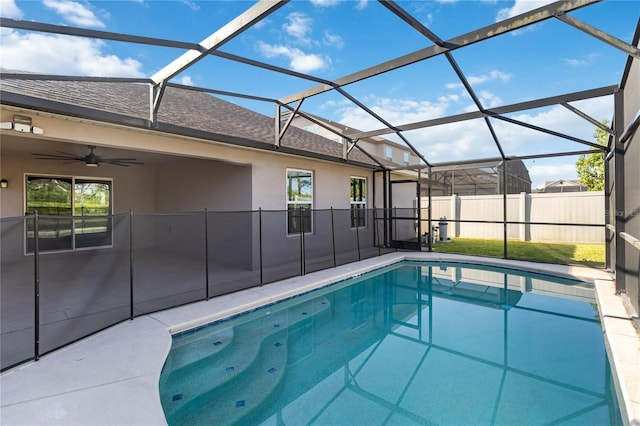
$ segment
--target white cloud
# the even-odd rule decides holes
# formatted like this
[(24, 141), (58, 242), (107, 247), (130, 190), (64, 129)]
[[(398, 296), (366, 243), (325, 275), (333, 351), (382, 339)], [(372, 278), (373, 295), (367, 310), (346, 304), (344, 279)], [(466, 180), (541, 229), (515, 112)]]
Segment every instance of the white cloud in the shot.
[(80, 3), (68, 0), (44, 0), (43, 3), (46, 7), (53, 10), (58, 14), (62, 16), (66, 21), (79, 26), (104, 28), (106, 25), (97, 18), (93, 12), (84, 5)]
[(563, 61), (565, 64), (574, 67), (578, 67), (591, 65), (595, 59), (600, 55), (594, 53), (590, 54), (589, 54), (582, 58), (564, 58)]
[(22, 35), (14, 30), (10, 32), (3, 34), (0, 58), (3, 68), (16, 70), (68, 75), (112, 76), (125, 77), (142, 77), (141, 63), (131, 58), (122, 59), (114, 55), (105, 54), (103, 50), (105, 46), (103, 42), (85, 38), (33, 33)]
[(355, 8), (358, 10), (362, 10), (366, 8), (368, 4), (368, 0), (359, 0), (357, 3)]
[(482, 90), (477, 94), (484, 108), (491, 108), (503, 105), (501, 98), (494, 94), (490, 92)]
[(7, 18), (16, 19), (22, 19), (23, 15), (22, 11), (16, 5), (14, 0), (0, 0), (0, 16)]
[(303, 13), (301, 12), (292, 12), (287, 17), (287, 22), (283, 25), (283, 29), (290, 35), (303, 42), (308, 43), (307, 35), (311, 32), (312, 28), (313, 20)]
[(316, 6), (321, 7), (328, 7), (337, 5), (340, 1), (341, 0), (311, 0), (311, 3)]
[(532, 188), (540, 188), (544, 187), (544, 183), (548, 181), (567, 180), (573, 180), (577, 179), (577, 175), (575, 161), (573, 162), (568, 162), (552, 164), (536, 164), (534, 163), (528, 167), (530, 177), (532, 181)]
[[(499, 157), (499, 151), (483, 119), (477, 119), (403, 132), (403, 134), (429, 161), (436, 162)], [(503, 149), (507, 155), (525, 155), (583, 150), (589, 150), (588, 146), (492, 118), (492, 123)], [(374, 99), (367, 105), (375, 112), (393, 125), (407, 124), (450, 115), (458, 99), (450, 96), (442, 96), (435, 102), (388, 98)], [(556, 106), (549, 108), (524, 112), (510, 116), (518, 120), (592, 142), (595, 126), (563, 107)], [(384, 127), (381, 123), (360, 109), (345, 102), (340, 106), (331, 108), (337, 113), (335, 120), (351, 127), (364, 131), (379, 129)], [(610, 118), (613, 106), (611, 97), (602, 97), (573, 103), (572, 105), (598, 120)], [(562, 168), (538, 169), (536, 179), (540, 180), (543, 171), (556, 173), (556, 179), (573, 179), (574, 174)], [(490, 93), (482, 92), (478, 95), (488, 104), (499, 101)], [(395, 141), (400, 142), (392, 133), (382, 137)], [(574, 164), (575, 160), (567, 161), (568, 156), (556, 161)], [(549, 160), (539, 160), (538, 165), (542, 162), (549, 164)], [(549, 180), (554, 180), (549, 173)]]
[(324, 110), (329, 109), (334, 110), (337, 106), (338, 105), (336, 101), (332, 100), (330, 100), (321, 104), (319, 107), (320, 110)]
[[(379, 98), (374, 100), (373, 105), (369, 107), (376, 113), (389, 122), (396, 125), (405, 124), (443, 116), (449, 105), (447, 99), (441, 99), (435, 103), (427, 101), (419, 101), (404, 99)], [(338, 121), (348, 126), (364, 131), (378, 129), (384, 127), (380, 122), (358, 107), (348, 103), (339, 109), (340, 117)]]
[[(503, 82), (507, 82), (511, 79), (511, 74), (505, 73), (501, 71), (497, 70), (493, 70), (485, 74), (468, 76), (467, 81), (472, 85), (476, 85), (483, 84), (490, 81), (499, 80)], [(450, 90), (464, 88), (462, 83), (457, 82), (455, 83), (447, 83), (444, 87)]]
[(183, 76), (179, 79), (179, 84), (187, 85), (191, 86), (195, 86), (195, 85), (191, 77), (187, 75)]
[[(593, 134), (596, 127), (562, 106), (557, 105), (543, 110), (523, 112), (510, 117), (522, 122), (549, 129), (590, 142), (594, 142)], [(563, 143), (576, 149), (589, 149), (589, 146), (562, 139), (561, 141), (551, 136), (519, 126), (502, 122), (495, 127), (509, 126), (510, 134), (504, 138), (506, 144), (512, 144), (512, 149), (517, 150), (527, 149), (527, 145), (539, 143), (552, 137), (558, 143)], [(611, 120), (613, 109), (612, 97), (608, 96), (574, 103), (572, 105), (598, 121), (604, 119)]]
[(196, 11), (200, 10), (200, 6), (196, 3), (194, 1), (188, 0), (182, 0), (182, 4), (183, 3), (188, 6), (191, 10)]
[(509, 8), (504, 8), (499, 10), (497, 14), (496, 21), (499, 21), (510, 18), (515, 16), (546, 5), (552, 3), (552, 0), (516, 0), (513, 6)]
[(250, 28), (253, 29), (261, 29), (265, 27), (270, 21), (268, 18), (264, 18), (256, 23)]
[(500, 80), (504, 82), (509, 81), (511, 75), (497, 70), (493, 70), (487, 74), (476, 76), (472, 76), (468, 77), (469, 84), (480, 84), (484, 83), (488, 81), (496, 80)]
[(344, 46), (344, 42), (342, 38), (338, 35), (332, 34), (329, 30), (325, 30), (324, 34), (324, 38), (323, 40), (325, 45), (336, 47), (338, 49), (342, 49)]
[(315, 54), (307, 54), (297, 48), (281, 45), (272, 45), (259, 41), (257, 47), (261, 54), (268, 58), (272, 58), (282, 56), (289, 59), (289, 67), (293, 70), (299, 72), (307, 73), (325, 68), (327, 67), (330, 61), (322, 56)]

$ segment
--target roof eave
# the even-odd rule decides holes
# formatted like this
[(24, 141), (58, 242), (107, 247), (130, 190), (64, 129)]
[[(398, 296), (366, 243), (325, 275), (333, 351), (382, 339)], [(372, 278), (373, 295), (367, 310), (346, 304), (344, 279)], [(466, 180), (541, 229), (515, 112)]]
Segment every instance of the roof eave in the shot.
[(150, 120), (64, 103), (0, 90), (0, 105), (22, 108), (52, 114), (67, 116), (90, 121), (110, 124), (130, 128), (184, 137), (194, 138), (206, 142), (220, 143), (240, 147), (256, 149), (310, 158), (372, 169), (378, 169), (379, 165), (350, 160), (346, 160), (326, 154), (299, 149), (291, 147), (281, 146), (277, 149), (275, 145), (251, 139), (205, 131), (162, 122), (153, 127)]

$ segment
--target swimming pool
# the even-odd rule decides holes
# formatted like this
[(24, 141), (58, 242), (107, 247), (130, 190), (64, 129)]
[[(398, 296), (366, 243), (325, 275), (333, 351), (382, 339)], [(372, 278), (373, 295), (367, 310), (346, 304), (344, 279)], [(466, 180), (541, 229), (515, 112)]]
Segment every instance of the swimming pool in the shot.
[(585, 282), (494, 267), (456, 263), (402, 262), (239, 316), (176, 335), (160, 379), (161, 401), (169, 424), (430, 424), (621, 424), (591, 285)]

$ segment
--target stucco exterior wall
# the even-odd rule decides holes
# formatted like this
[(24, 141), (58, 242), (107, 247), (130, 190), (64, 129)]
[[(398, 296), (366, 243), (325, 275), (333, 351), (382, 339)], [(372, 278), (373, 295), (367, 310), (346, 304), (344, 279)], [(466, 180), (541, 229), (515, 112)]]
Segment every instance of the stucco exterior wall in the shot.
[[(286, 168), (296, 168), (314, 171), (314, 208), (349, 209), (349, 177), (354, 176), (367, 178), (369, 193), (372, 187), (372, 172), (367, 169), (288, 155), (170, 136), (91, 123), (36, 114), (29, 111), (15, 111), (3, 109), (0, 120), (11, 121), (14, 112), (33, 117), (33, 125), (44, 129), (44, 135), (20, 134), (11, 130), (2, 130), (1, 138), (42, 140), (41, 152), (48, 152), (46, 144), (52, 140), (77, 144), (116, 148), (157, 153), (170, 156), (190, 157), (195, 159), (173, 157), (159, 165), (146, 165), (127, 168), (115, 167), (99, 167), (90, 176), (114, 177), (114, 212), (123, 212), (133, 208), (137, 211), (187, 211), (207, 208), (225, 210), (286, 209)], [(28, 152), (14, 153), (2, 146), (1, 176), (14, 182), (21, 182), (25, 172), (76, 175), (86, 175), (87, 168), (80, 164), (63, 164), (63, 162), (34, 160)], [(10, 189), (2, 191), (1, 217), (19, 216), (23, 214), (23, 188), (13, 185)], [(207, 163), (206, 159), (225, 162)]]
[(157, 189), (155, 210), (159, 212), (177, 212), (200, 211), (206, 209), (214, 211), (242, 211), (251, 210), (251, 191), (252, 185), (251, 166), (245, 165), (237, 165), (215, 161), (177, 157), (166, 161), (163, 165), (158, 167), (157, 180)]
[[(0, 144), (0, 175), (9, 181), (9, 187), (0, 191), (0, 217), (15, 217), (24, 215), (25, 205), (24, 195), (25, 189), (25, 174), (84, 177), (113, 179), (113, 214), (125, 213), (130, 209), (143, 212), (154, 211), (156, 204), (156, 168), (152, 166), (129, 167), (109, 166), (89, 168), (79, 163), (67, 164), (63, 161), (38, 160), (34, 159), (30, 152), (13, 150), (9, 145), (8, 137), (3, 135)], [(52, 151), (44, 146), (36, 152), (54, 153), (58, 148)], [(11, 136), (19, 144), (24, 138)], [(56, 144), (56, 147), (64, 146)]]
[[(280, 153), (158, 134), (151, 131), (135, 130), (25, 111), (2, 108), (1, 121), (11, 121), (15, 113), (32, 117), (33, 125), (44, 129), (44, 135), (23, 134), (10, 130), (2, 130), (0, 149), (0, 177), (10, 180), (10, 187), (0, 192), (0, 217), (21, 217), (24, 213), (24, 174), (99, 177), (113, 179), (113, 213), (118, 214), (134, 210), (134, 248), (143, 250), (152, 248), (190, 257), (203, 257), (203, 216), (186, 217), (174, 214), (185, 212), (209, 212), (272, 210), (280, 212), (264, 215), (263, 237), (266, 263), (272, 255), (274, 264), (286, 259), (299, 257), (300, 245), (298, 236), (287, 236), (286, 218), (282, 213), (286, 208), (286, 169), (313, 170), (313, 209), (344, 209), (341, 218), (349, 228), (350, 177), (367, 178), (367, 207), (373, 207), (373, 174), (370, 169)], [(258, 259), (259, 228), (256, 214), (211, 217), (210, 235), (215, 242), (209, 249), (210, 258), (229, 263), (242, 259), (242, 266), (256, 267)], [(31, 153), (85, 152), (88, 145), (96, 145), (98, 153), (112, 152), (144, 161), (144, 165), (121, 167), (111, 165), (89, 168), (81, 163), (67, 164), (63, 161), (36, 160)], [(310, 249), (314, 244), (320, 250), (330, 242), (319, 240), (331, 234), (326, 232), (331, 223), (327, 214), (315, 214), (313, 234), (306, 238)], [(337, 236), (337, 248), (348, 246), (355, 238), (347, 232)], [(16, 247), (22, 247), (23, 232), (16, 232)], [(149, 213), (170, 214), (162, 217), (151, 217)], [(361, 231), (362, 237), (372, 239), (366, 231)]]

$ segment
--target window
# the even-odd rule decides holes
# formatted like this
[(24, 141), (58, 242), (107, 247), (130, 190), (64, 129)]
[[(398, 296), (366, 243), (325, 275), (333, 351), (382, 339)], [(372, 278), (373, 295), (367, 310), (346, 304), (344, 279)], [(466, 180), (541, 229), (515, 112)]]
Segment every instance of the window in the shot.
[(313, 204), (313, 175), (312, 171), (287, 169), (287, 180), (286, 184), (287, 196), (287, 207), (288, 213), (287, 230), (287, 234), (312, 233), (312, 224), (311, 211)]
[[(39, 251), (68, 250), (91, 247), (108, 246), (112, 244), (111, 231), (111, 214), (112, 184), (111, 180), (102, 180), (86, 178), (39, 176), (26, 176), (25, 211), (27, 215), (33, 214), (37, 211), (39, 215)], [(27, 229), (27, 252), (34, 252), (34, 222), (30, 220)]]
[(385, 158), (388, 160), (392, 160), (393, 158), (393, 152), (392, 147), (386, 146), (385, 149)]
[(409, 165), (410, 157), (410, 153), (405, 151), (403, 154), (403, 161), (405, 166), (408, 165)]
[(366, 178), (351, 177), (350, 182), (350, 197), (351, 219), (351, 228), (361, 228), (366, 227)]

